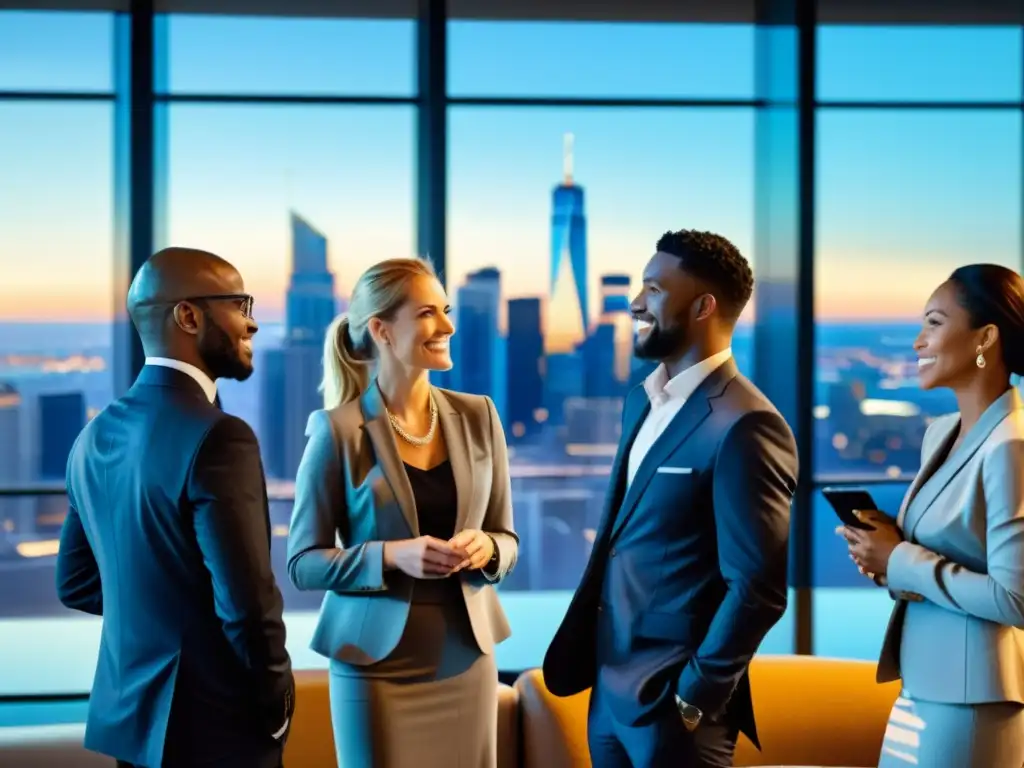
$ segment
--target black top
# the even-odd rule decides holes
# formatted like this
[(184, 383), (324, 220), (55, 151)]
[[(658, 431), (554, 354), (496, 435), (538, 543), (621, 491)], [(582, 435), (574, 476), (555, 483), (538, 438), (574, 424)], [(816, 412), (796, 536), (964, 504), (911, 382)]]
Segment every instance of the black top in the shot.
[(457, 490), (450, 462), (447, 460), (427, 470), (421, 469), (405, 463), (406, 470), (412, 489), (416, 507), (420, 534), (434, 537), (446, 542), (455, 535), (455, 530), (457, 511)]

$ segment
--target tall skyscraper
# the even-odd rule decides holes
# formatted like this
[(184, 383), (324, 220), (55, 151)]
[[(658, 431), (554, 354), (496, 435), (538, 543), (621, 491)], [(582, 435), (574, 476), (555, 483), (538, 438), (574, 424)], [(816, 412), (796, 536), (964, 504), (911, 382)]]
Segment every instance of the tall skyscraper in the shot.
[(284, 346), (267, 350), (262, 356), (257, 369), (260, 376), (260, 444), (266, 474), (271, 478), (284, 479), (289, 478), (289, 466), (285, 443), (285, 407), (287, 375), (287, 349)]
[(624, 385), (628, 382), (632, 363), (633, 337), (633, 324), (630, 309), (630, 276), (625, 274), (606, 274), (601, 277), (601, 290), (602, 308), (599, 322), (601, 326), (610, 326), (613, 340), (613, 373), (614, 379)]
[(322, 344), (325, 330), (335, 316), (337, 305), (335, 294), (335, 279), (327, 264), (327, 238), (299, 215), (292, 213), (291, 218), (292, 242), (292, 271), (286, 297), (286, 338), (293, 344), (312, 344), (319, 349)]
[(511, 441), (528, 437), (540, 431), (540, 424), (536, 417), (544, 402), (543, 374), (544, 356), (544, 340), (541, 302), (538, 297), (512, 299), (508, 300), (507, 373), (507, 388), (506, 433)]
[(585, 339), (590, 325), (588, 297), (586, 222), (584, 206), (584, 190), (573, 180), (573, 134), (565, 134), (562, 181), (552, 192), (552, 239), (549, 304), (547, 314), (545, 344), (547, 352), (555, 354), (571, 352)]
[(505, 345), (500, 333), (501, 273), (496, 268), (490, 267), (468, 274), (464, 284), (457, 289), (455, 301), (455, 322), (456, 332), (452, 339), (453, 366), (451, 380), (455, 389), (470, 393), (486, 394), (492, 397), (500, 414), (504, 416), (505, 402), (505, 377), (503, 373), (505, 361)]
[(86, 422), (86, 407), (84, 394), (80, 392), (64, 392), (51, 394), (40, 394), (38, 404), (38, 425), (37, 432), (40, 441), (37, 467), (38, 477), (43, 480), (61, 480), (65, 478), (67, 462), (72, 447)]
[(20, 430), (20, 422), (22, 399), (18, 390), (12, 383), (0, 382), (0, 482), (13, 485), (23, 481), (22, 472), (22, 464)]
[(263, 447), (268, 474), (280, 478), (293, 478), (305, 446), (305, 429), (310, 412), (323, 407), (318, 387), (323, 374), (321, 359), (326, 329), (336, 314), (335, 279), (327, 264), (327, 238), (299, 215), (291, 213), (292, 246), (292, 270), (286, 296), (285, 333), (281, 349), (268, 351), (265, 357), (261, 393), (261, 428), (263, 441), (274, 448)]

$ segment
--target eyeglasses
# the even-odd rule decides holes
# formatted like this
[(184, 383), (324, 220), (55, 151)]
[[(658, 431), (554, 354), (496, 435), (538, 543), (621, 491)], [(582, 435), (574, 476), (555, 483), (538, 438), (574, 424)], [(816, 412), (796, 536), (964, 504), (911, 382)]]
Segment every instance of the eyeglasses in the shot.
[(247, 319), (253, 319), (254, 297), (250, 294), (243, 294), (221, 294), (192, 297), (183, 299), (185, 301), (201, 302), (204, 301), (233, 301), (237, 302), (238, 308)]
[(143, 305), (157, 306), (162, 305), (169, 306), (173, 306), (183, 302), (201, 303), (211, 301), (233, 301), (237, 303), (238, 308), (247, 319), (254, 319), (253, 311), (254, 303), (254, 298), (251, 294), (239, 293), (233, 294), (218, 294), (184, 297), (174, 300), (155, 302), (144, 302)]

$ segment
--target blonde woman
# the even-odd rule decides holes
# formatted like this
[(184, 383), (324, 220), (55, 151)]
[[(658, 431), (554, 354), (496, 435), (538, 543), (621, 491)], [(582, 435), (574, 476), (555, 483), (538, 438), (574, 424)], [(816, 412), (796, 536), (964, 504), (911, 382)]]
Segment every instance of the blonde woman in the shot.
[(298, 471), (288, 550), (288, 576), (299, 590), (327, 590), (311, 647), (330, 659), (330, 692), (333, 729), (339, 765), (378, 768), (496, 766), (497, 672), (492, 650), (511, 633), (494, 588), (511, 570), (517, 559), (518, 539), (514, 531), (506, 442), (491, 399), (432, 387), (427, 372), (452, 368), (448, 342), (454, 332), (445, 291), (427, 261), (395, 258), (372, 266), (356, 281), (348, 313), (336, 319), (328, 330), (324, 354), (324, 410), (312, 413), (307, 429), (308, 443)]

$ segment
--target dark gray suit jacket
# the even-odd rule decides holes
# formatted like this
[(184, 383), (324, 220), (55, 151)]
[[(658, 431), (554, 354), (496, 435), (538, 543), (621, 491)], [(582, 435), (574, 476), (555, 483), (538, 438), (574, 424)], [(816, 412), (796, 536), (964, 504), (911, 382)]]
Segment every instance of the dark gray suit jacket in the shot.
[(790, 509), (799, 467), (794, 438), (783, 417), (729, 360), (705, 379), (649, 450), (627, 490), (628, 452), (651, 406), (643, 386), (633, 389), (626, 399), (623, 418), (623, 437), (615, 460), (605, 512), (585, 574), (543, 663), (545, 680), (552, 693), (563, 697), (601, 684), (616, 718), (627, 724), (644, 724), (663, 706), (674, 706), (673, 693), (713, 717), (725, 714), (757, 744), (747, 671), (750, 661), (769, 629), (783, 616), (787, 603), (787, 557)]
[[(420, 536), (413, 493), (375, 381), (362, 396), (335, 409), (311, 413), (307, 432), (310, 437), (297, 474), (294, 507), (288, 542), (288, 573), (297, 589), (327, 591), (310, 647), (321, 655), (359, 666), (382, 660), (395, 648), (404, 631), (414, 581), (407, 579), (389, 579), (383, 568), (383, 542)], [(498, 572), (491, 577), (482, 571), (458, 573), (476, 641), (485, 654), (511, 633), (494, 587), (515, 567), (519, 540), (513, 529), (510, 476), (504, 432), (491, 399), (432, 387), (457, 488), (457, 530), (478, 529), (493, 535), (499, 552)]]

